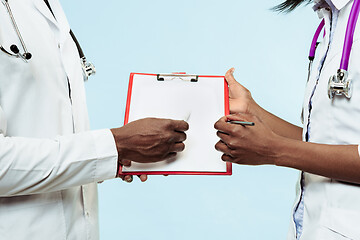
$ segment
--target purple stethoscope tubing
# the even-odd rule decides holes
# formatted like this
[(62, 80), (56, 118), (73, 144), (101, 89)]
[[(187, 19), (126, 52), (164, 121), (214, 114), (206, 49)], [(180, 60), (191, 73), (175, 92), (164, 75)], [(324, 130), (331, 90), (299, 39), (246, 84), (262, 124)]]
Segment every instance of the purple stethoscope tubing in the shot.
[(312, 60), (314, 59), (316, 48), (317, 41), (322, 30), (325, 24), (325, 20), (323, 19), (317, 29), (313, 38), (311, 45), (309, 56), (309, 60), (313, 61)]
[(360, 0), (354, 0), (354, 1), (350, 14), (349, 20), (347, 26), (343, 51), (340, 67), (340, 69), (346, 70), (347, 71), (348, 69), (350, 53), (352, 48), (353, 42), (353, 38), (356, 25), (359, 14), (360, 8)]
[[(340, 69), (348, 71), (348, 68), (350, 55), (353, 43), (353, 37), (360, 10), (360, 0), (354, 0), (354, 1), (350, 14), (347, 26), (344, 43), (343, 51), (340, 65)], [(313, 60), (315, 55), (316, 45), (318, 38), (325, 24), (325, 20), (323, 19), (317, 29), (312, 42), (309, 55), (309, 59), (312, 61)]]

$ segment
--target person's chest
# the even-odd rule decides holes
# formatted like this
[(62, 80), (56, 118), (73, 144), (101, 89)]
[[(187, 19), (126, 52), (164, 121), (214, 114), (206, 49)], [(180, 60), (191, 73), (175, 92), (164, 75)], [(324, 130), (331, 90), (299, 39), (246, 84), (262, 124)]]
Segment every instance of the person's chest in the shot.
[[(76, 45), (71, 37), (69, 25), (58, 1), (54, 0), (49, 1), (53, 10), (54, 16), (43, 0), (9, 0), (9, 5), (13, 16), (27, 50), (33, 57), (27, 62), (15, 57), (0, 52), (0, 104), (4, 111), (8, 122), (8, 134), (13, 135), (23, 135), (28, 136), (33, 135), (44, 137), (86, 130), (88, 126), (82, 70)], [(10, 52), (10, 46), (14, 44), (18, 46), (20, 53), (24, 51), (20, 38), (15, 30), (10, 14), (4, 4), (0, 4), (0, 44)], [(29, 121), (34, 127), (31, 131), (26, 130), (28, 125), (22, 120), (26, 115)], [(45, 124), (49, 121), (53, 124)]]
[(357, 122), (360, 117), (360, 69), (357, 67), (360, 62), (360, 46), (359, 44), (360, 24), (355, 28), (353, 48), (350, 55), (349, 68), (349, 76), (352, 80), (353, 86), (353, 95), (350, 99), (344, 96), (336, 96), (332, 99), (329, 98), (329, 81), (331, 76), (335, 75), (340, 67), (345, 37), (345, 33), (352, 5), (352, 1), (338, 12), (336, 18), (331, 13), (324, 10), (323, 15), (325, 22), (325, 35), (318, 47), (311, 75), (307, 84), (304, 102), (305, 115), (304, 134), (308, 133), (311, 142), (324, 143), (344, 143), (344, 144), (360, 142), (360, 126)]

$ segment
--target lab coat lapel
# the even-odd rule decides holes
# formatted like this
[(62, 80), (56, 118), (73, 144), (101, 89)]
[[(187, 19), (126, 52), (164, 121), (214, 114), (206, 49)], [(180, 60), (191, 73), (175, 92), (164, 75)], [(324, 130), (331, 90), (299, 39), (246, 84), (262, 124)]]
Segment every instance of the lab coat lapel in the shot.
[(58, 28), (60, 29), (60, 42), (63, 43), (69, 36), (70, 31), (70, 27), (65, 14), (59, 1), (57, 0), (49, 0), (51, 6), (55, 16), (58, 24)]
[(36, 8), (47, 20), (52, 27), (54, 27), (54, 33), (56, 34), (60, 44), (64, 43), (69, 36), (70, 28), (70, 27), (67, 21), (64, 13), (59, 2), (55, 0), (51, 0), (49, 1), (52, 9), (54, 13), (55, 17), (53, 15), (46, 4), (45, 4), (44, 0), (34, 0), (34, 4)]
[(59, 28), (58, 22), (56, 20), (43, 0), (34, 0), (33, 2), (35, 6), (36, 9), (52, 24), (53, 24), (54, 27)]

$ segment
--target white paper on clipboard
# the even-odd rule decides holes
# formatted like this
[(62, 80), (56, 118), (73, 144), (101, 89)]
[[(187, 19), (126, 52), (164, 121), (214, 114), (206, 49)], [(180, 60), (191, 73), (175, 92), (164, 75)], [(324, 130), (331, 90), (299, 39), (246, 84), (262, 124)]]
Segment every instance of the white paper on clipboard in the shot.
[(177, 155), (174, 160), (147, 164), (140, 164), (133, 162), (131, 167), (123, 167), (122, 173), (137, 172), (142, 172), (150, 174), (152, 172), (171, 174), (181, 173), (186, 174), (200, 174), (202, 173), (231, 175), (231, 170), (227, 164), (221, 160), (221, 153), (216, 151), (214, 147), (218, 140), (214, 127), (214, 123), (228, 112), (226, 101), (228, 101), (226, 85), (224, 83), (224, 77), (208, 76), (201, 76), (187, 77), (190, 75), (163, 75), (165, 76), (150, 74), (132, 74), (131, 85), (129, 91), (126, 118), (129, 122), (140, 119), (150, 117), (183, 120), (189, 123), (189, 129), (186, 133), (185, 150)]

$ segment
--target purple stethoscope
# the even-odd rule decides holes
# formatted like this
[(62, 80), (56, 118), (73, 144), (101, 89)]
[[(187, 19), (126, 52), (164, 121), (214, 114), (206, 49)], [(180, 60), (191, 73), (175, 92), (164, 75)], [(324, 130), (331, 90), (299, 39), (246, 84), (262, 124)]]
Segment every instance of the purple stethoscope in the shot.
[[(354, 0), (347, 25), (346, 33), (345, 37), (343, 51), (340, 66), (336, 74), (330, 77), (328, 85), (328, 95), (330, 99), (333, 99), (335, 95), (343, 95), (350, 99), (352, 95), (352, 80), (348, 78), (348, 68), (350, 55), (353, 43), (353, 37), (356, 25), (360, 10), (360, 0)], [(310, 76), (311, 66), (314, 59), (317, 41), (322, 30), (325, 24), (325, 20), (323, 19), (317, 29), (312, 42), (309, 55), (310, 64), (309, 67), (309, 74)]]

